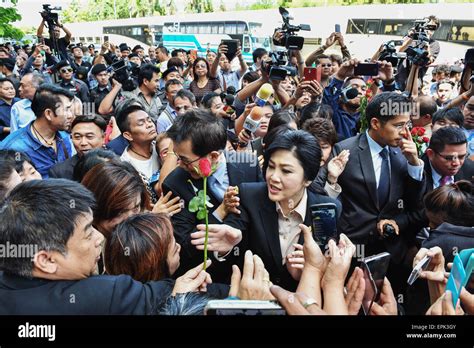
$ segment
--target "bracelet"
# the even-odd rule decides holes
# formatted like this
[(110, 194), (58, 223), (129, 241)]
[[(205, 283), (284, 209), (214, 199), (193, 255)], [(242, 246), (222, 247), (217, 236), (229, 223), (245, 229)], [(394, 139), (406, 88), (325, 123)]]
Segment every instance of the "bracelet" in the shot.
[(339, 47), (341, 48), (341, 50), (347, 49), (347, 46), (344, 45), (344, 46)]
[(462, 93), (464, 94), (461, 94), (461, 96), (463, 100), (468, 101), (471, 97), (470, 95), (466, 95), (466, 93)]

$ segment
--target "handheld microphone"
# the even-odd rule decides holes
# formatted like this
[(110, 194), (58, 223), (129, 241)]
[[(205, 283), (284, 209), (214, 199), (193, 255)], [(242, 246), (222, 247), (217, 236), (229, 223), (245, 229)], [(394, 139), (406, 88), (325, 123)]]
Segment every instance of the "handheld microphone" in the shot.
[(341, 94), (343, 98), (343, 102), (346, 103), (350, 100), (355, 98), (359, 95), (359, 91), (355, 88), (349, 86), (343, 89), (342, 88)]
[[(255, 106), (245, 120), (243, 127), (243, 131), (249, 136), (256, 132), (260, 124), (260, 121), (264, 114), (263, 108), (258, 106)], [(245, 143), (239, 142), (239, 146), (243, 147), (247, 146), (247, 143)]]
[(271, 84), (267, 83), (266, 83), (261, 86), (256, 95), (255, 102), (256, 106), (263, 107), (273, 93), (273, 88)]

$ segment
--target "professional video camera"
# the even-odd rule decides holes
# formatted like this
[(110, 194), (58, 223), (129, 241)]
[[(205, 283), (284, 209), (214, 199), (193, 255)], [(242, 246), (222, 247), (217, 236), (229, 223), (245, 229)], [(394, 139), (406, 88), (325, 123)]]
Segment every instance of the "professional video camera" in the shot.
[(40, 12), (40, 13), (42, 17), (48, 25), (48, 27), (52, 27), (58, 25), (59, 21), (59, 15), (58, 11), (60, 11), (63, 9), (60, 7), (52, 7), (48, 4), (42, 4), (43, 10), (44, 11)]
[(416, 40), (416, 43), (414, 47), (409, 47), (406, 49), (407, 59), (412, 63), (419, 66), (424, 66), (429, 65), (430, 61), (427, 49), (430, 39), (428, 35), (427, 30), (434, 30), (438, 29), (436, 25), (429, 24), (430, 20), (428, 19), (424, 19), (422, 20), (415, 20), (415, 25), (413, 29), (413, 33), (409, 36), (414, 40)]
[(383, 49), (380, 53), (378, 58), (379, 62), (384, 60), (391, 63), (395, 70), (398, 65), (399, 61), (400, 60), (406, 58), (406, 53), (404, 52), (397, 52), (396, 46), (400, 46), (404, 43), (403, 42), (402, 40), (392, 40), (383, 44)]
[(287, 57), (288, 55), (286, 51), (275, 51), (269, 53), (269, 60), (262, 62), (262, 68), (268, 75), (271, 80), (284, 80), (288, 76), (296, 76), (298, 72), (297, 67), (289, 66)]
[(285, 46), (287, 49), (300, 50), (302, 49), (304, 42), (304, 38), (296, 35), (295, 33), (301, 30), (310, 31), (311, 29), (310, 25), (306, 24), (296, 25), (298, 26), (292, 25), (288, 22), (293, 18), (285, 8), (279, 6), (279, 11), (281, 15), (283, 20), (283, 24), (281, 28), (275, 29), (275, 32), (283, 33), (283, 38), (276, 40), (274, 37), (273, 40), (274, 44), (278, 46)]
[(139, 68), (137, 64), (129, 62), (128, 64), (125, 60), (115, 59), (113, 63), (108, 67), (106, 71), (111, 74), (114, 79), (121, 84), (124, 91), (133, 91), (137, 87), (133, 77), (131, 76), (138, 76)]

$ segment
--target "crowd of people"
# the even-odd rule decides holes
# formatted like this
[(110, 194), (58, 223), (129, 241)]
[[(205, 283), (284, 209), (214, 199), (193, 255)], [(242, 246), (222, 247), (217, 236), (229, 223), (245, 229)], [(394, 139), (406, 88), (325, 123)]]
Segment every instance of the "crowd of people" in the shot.
[[(430, 15), (429, 46), (425, 61), (401, 59), (395, 64), (379, 59), (382, 48), (371, 57), (353, 57), (342, 33), (332, 33), (321, 47), (304, 59), (299, 50), (288, 51), (288, 76), (279, 79), (272, 75), (270, 52), (257, 47), (251, 67), (245, 62), (240, 47), (233, 58), (225, 44), (201, 57), (183, 49), (130, 47), (125, 43), (104, 42), (100, 48), (69, 43), (73, 34), (61, 22), (53, 29), (51, 38), (43, 38), (44, 21), (38, 28), (38, 42), (35, 46), (0, 45), (0, 247), (34, 246), (32, 255), (0, 255), (0, 314), (203, 314), (207, 303), (212, 299), (277, 301), (288, 314), (360, 315), (369, 284), (359, 261), (363, 258), (388, 251), (391, 262), (368, 315), (434, 314), (474, 314), (474, 282), (468, 281), (455, 305), (446, 286), (455, 253), (474, 248), (474, 101), (473, 62), (460, 60), (450, 65), (437, 63), (440, 46), (431, 37), (441, 22)], [(321, 246), (314, 237), (312, 208), (316, 203), (336, 206), (337, 235)], [(406, 285), (411, 271), (426, 255), (432, 259), (413, 285)], [(376, 76), (355, 75), (355, 69), (366, 61), (378, 64)], [(191, 208), (203, 189), (207, 191), (205, 217)], [(402, 52), (416, 43), (412, 31), (403, 38)], [(305, 67), (320, 68), (320, 79), (309, 79)], [(201, 163), (208, 163), (212, 169), (204, 182)]]

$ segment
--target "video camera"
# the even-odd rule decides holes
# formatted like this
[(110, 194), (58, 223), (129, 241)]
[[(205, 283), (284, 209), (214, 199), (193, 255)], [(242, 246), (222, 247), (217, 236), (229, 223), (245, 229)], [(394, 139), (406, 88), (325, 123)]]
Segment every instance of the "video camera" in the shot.
[(283, 46), (287, 48), (287, 49), (300, 50), (302, 49), (304, 42), (304, 38), (296, 35), (295, 33), (301, 30), (310, 31), (311, 29), (310, 25), (306, 24), (296, 25), (298, 26), (292, 25), (288, 22), (293, 18), (285, 8), (279, 6), (279, 11), (281, 15), (283, 20), (283, 24), (281, 28), (276, 28), (274, 32), (279, 32), (283, 33), (283, 38), (277, 40), (273, 37), (273, 43), (278, 46)]
[(409, 47), (406, 49), (407, 59), (412, 63), (419, 66), (424, 66), (429, 65), (430, 61), (427, 49), (426, 48), (429, 44), (430, 39), (428, 35), (427, 30), (436, 30), (438, 26), (430, 24), (429, 25), (430, 19), (424, 19), (422, 20), (415, 20), (415, 25), (413, 29), (413, 33), (409, 36), (414, 40), (416, 40), (416, 44), (415, 47)]
[(288, 55), (286, 51), (275, 51), (269, 53), (269, 60), (262, 63), (262, 68), (268, 75), (270, 80), (278, 80), (282, 81), (288, 76), (296, 76), (298, 72), (297, 67), (289, 66), (287, 57)]
[(404, 52), (397, 52), (396, 46), (402, 46), (403, 42), (402, 40), (392, 40), (383, 44), (383, 49), (380, 53), (378, 58), (379, 62), (384, 60), (391, 63), (394, 68), (394, 69), (398, 66), (399, 60), (406, 58), (406, 53)]
[(57, 26), (59, 22), (59, 15), (58, 11), (60, 11), (63, 9), (60, 7), (51, 7), (51, 5), (47, 4), (42, 4), (43, 10), (44, 11), (40, 12), (40, 13), (42, 17), (48, 24), (48, 26)]
[(125, 60), (115, 59), (113, 63), (108, 67), (106, 71), (111, 74), (114, 79), (121, 84), (124, 91), (133, 91), (137, 87), (135, 82), (131, 75), (138, 76), (139, 67), (137, 64), (129, 62), (128, 65)]

